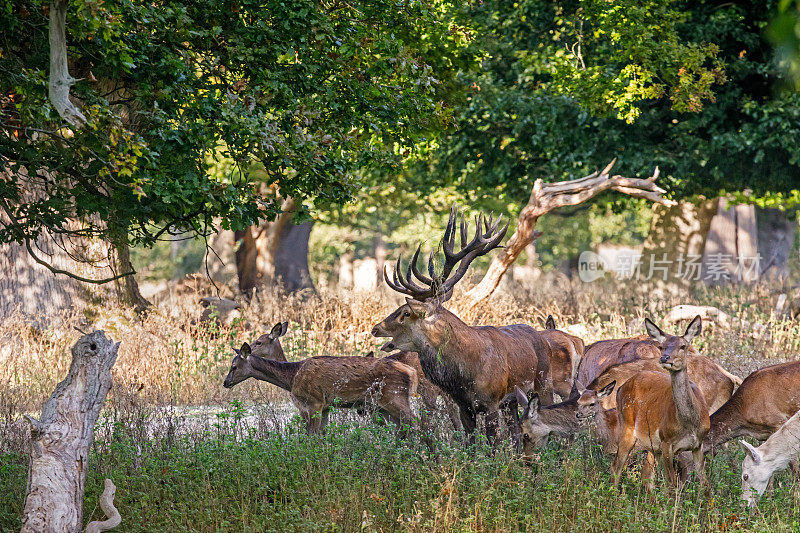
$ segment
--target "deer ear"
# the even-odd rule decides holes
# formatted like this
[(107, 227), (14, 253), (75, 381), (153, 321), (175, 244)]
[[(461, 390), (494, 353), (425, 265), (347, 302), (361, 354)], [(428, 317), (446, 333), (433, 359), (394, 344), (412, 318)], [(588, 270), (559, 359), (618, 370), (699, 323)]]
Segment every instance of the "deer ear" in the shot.
[(245, 342), (242, 346), (239, 351), (239, 354), (243, 359), (247, 359), (251, 354), (251, 348), (249, 344)]
[(685, 340), (689, 343), (697, 336), (701, 333), (702, 329), (702, 320), (700, 315), (697, 315), (688, 326), (683, 336)]
[(756, 448), (746, 441), (742, 439), (740, 442), (742, 446), (745, 451), (751, 458), (756, 465), (760, 464), (762, 459), (761, 453)]
[(283, 335), (288, 327), (288, 321), (283, 323), (277, 323), (272, 329), (268, 335), (269, 339), (273, 341)]
[(663, 342), (666, 336), (664, 332), (653, 322), (649, 318), (645, 318), (645, 328), (649, 336), (654, 340), (659, 343)]
[(602, 398), (607, 396), (612, 393), (616, 384), (616, 380), (614, 380), (599, 391), (598, 390), (597, 396), (598, 398)]
[(556, 327), (556, 325), (554, 319), (552, 315), (548, 315), (545, 325), (545, 329), (552, 330), (558, 329)]
[(539, 406), (540, 404), (538, 394), (534, 393), (528, 402), (523, 416), (524, 419), (537, 420), (539, 415)]
[(281, 332), (281, 336), (285, 335), (287, 333), (288, 329), (288, 321), (284, 321), (281, 325), (282, 325)]

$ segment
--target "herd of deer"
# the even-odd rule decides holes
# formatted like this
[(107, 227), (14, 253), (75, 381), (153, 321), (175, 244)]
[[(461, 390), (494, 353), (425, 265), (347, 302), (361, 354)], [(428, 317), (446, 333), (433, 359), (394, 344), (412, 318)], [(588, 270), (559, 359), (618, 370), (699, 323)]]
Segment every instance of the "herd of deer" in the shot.
[[(634, 452), (647, 452), (641, 475), (649, 490), (652, 486), (658, 459), (671, 487), (694, 471), (704, 485), (704, 457), (731, 439), (747, 436), (768, 442), (757, 448), (742, 440), (747, 454), (743, 467), (743, 496), (751, 506), (763, 492), (773, 472), (795, 463), (800, 444), (800, 361), (765, 367), (741, 380), (691, 347), (691, 341), (702, 332), (701, 317), (696, 317), (681, 336), (668, 335), (649, 319), (645, 320), (647, 336), (599, 341), (585, 348), (582, 339), (559, 330), (550, 316), (543, 331), (521, 324), (502, 326), (469, 326), (443, 306), (473, 260), (498, 247), (508, 228), (491, 217), (475, 216), (475, 236), (469, 240), (467, 222), (454, 205), (441, 243), (445, 261), (438, 274), (433, 251), (428, 260), (427, 273), (419, 269), (420, 245), (404, 272), (399, 258), (391, 278), (384, 272), (385, 281), (392, 289), (407, 296), (404, 303), (372, 329), (372, 336), (390, 339), (380, 349), (393, 354), (382, 358), (323, 356), (287, 363), (279, 338), (287, 332), (287, 322), (280, 323), (250, 346), (246, 343), (237, 351), (224, 384), (227, 389), (250, 377), (267, 381), (290, 392), (291, 398), (313, 434), (324, 430), (331, 406), (365, 409), (371, 403), (376, 411), (402, 427), (417, 421), (410, 399), (418, 393), (428, 411), (438, 409), (440, 396), (455, 428), (474, 438), (477, 414), (484, 415), (486, 438), (494, 444), (501, 414), (516, 447), (527, 460), (552, 437), (567, 437), (592, 429), (607, 453), (615, 456), (611, 469), (616, 484)], [(461, 248), (454, 251), (457, 229), (460, 234)], [(554, 393), (567, 400), (554, 404)]]

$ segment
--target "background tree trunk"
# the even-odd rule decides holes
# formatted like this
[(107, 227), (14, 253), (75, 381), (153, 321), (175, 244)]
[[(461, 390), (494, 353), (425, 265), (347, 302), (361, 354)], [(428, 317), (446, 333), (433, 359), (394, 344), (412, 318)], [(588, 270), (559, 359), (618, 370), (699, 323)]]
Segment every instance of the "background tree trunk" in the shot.
[(307, 288), (314, 289), (309, 269), (308, 258), (309, 238), (314, 224), (314, 220), (308, 220), (298, 225), (290, 222), (285, 225), (281, 234), (277, 236), (279, 240), (274, 257), (274, 282), (281, 283), (284, 290), (291, 293)]
[(267, 221), (259, 225), (235, 232), (235, 238), (238, 245), (235, 256), (240, 291), (248, 295), (260, 285), (281, 282), (288, 293), (307, 288), (313, 289), (308, 263), (308, 242), (314, 221), (308, 221), (296, 226), (292, 221), (297, 207), (293, 199), (289, 198), (283, 201), (282, 211), (274, 221)]
[[(151, 304), (141, 294), (135, 275), (129, 275), (115, 281), (117, 295), (119, 300), (125, 305), (130, 306), (138, 313), (144, 312)], [(119, 243), (114, 246), (116, 262), (116, 272), (129, 272), (134, 270), (130, 260), (130, 249), (127, 243)]]
[(795, 228), (796, 222), (790, 219), (784, 211), (777, 209), (756, 209), (758, 239), (757, 240), (758, 253), (760, 257), (762, 275), (771, 278), (786, 278), (789, 274), (789, 260), (794, 242)]
[(95, 331), (80, 338), (72, 349), (72, 362), (67, 376), (56, 388), (44, 406), (40, 421), (28, 416), (32, 429), (31, 461), (29, 466), (27, 489), (23, 518), (22, 533), (58, 532), (79, 533), (82, 528), (82, 508), (89, 450), (92, 441), (94, 427), (103, 403), (112, 383), (111, 370), (117, 358), (119, 344), (107, 339), (103, 331)]

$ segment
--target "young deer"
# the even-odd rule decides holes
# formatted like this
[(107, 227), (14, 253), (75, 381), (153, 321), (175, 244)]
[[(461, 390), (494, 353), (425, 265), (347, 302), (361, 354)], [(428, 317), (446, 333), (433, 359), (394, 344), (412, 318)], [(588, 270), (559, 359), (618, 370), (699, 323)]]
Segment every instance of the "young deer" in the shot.
[[(501, 404), (509, 406), (517, 419), (520, 427), (521, 441), (521, 451), (524, 458), (530, 459), (536, 450), (547, 445), (551, 437), (569, 437), (586, 430), (576, 417), (577, 407), (577, 398), (574, 397), (560, 403), (541, 407), (537, 393), (529, 399), (519, 387), (515, 387), (515, 391), (505, 397)], [(523, 407), (523, 412), (519, 414), (519, 406)]]
[[(427, 378), (450, 395), (458, 406), (463, 427), (472, 436), (476, 426), (476, 414), (485, 413), (487, 438), (493, 443), (498, 423), (500, 401), (517, 386), (526, 391), (536, 390), (547, 404), (552, 403), (552, 381), (550, 373), (550, 347), (541, 334), (528, 325), (518, 324), (500, 327), (467, 325), (442, 305), (451, 296), (454, 286), (465, 275), (472, 260), (498, 247), (508, 227), (499, 228), (499, 222), (481, 215), (475, 217), (475, 236), (469, 241), (466, 222), (462, 214), (460, 224), (461, 250), (454, 251), (458, 222), (458, 210), (453, 205), (442, 243), (444, 262), (441, 273), (436, 273), (433, 254), (429, 257), (427, 275), (418, 269), (419, 247), (411, 260), (404, 277), (399, 258), (392, 281), (384, 270), (385, 281), (395, 291), (408, 295), (407, 301), (372, 329), (373, 336), (392, 338), (381, 349), (387, 351), (413, 351), (419, 354), (422, 370)], [(512, 426), (512, 432), (516, 433), (517, 426)]]
[(619, 420), (616, 408), (606, 409), (603, 404), (603, 399), (611, 395), (617, 383), (613, 381), (597, 391), (588, 389), (581, 392), (581, 396), (577, 400), (576, 419), (594, 425), (596, 436), (603, 446), (605, 452), (611, 454), (617, 454)]
[[(418, 354), (414, 352), (401, 351), (385, 356), (385, 359), (391, 359), (407, 365), (416, 370), (419, 381), (417, 392), (427, 412), (439, 412), (440, 410), (438, 399), (441, 398), (443, 404), (443, 408), (453, 425), (454, 430), (459, 431), (463, 430), (458, 410), (458, 408), (447, 394), (440, 388), (434, 384), (424, 376), (421, 366)], [(365, 357), (375, 357), (374, 352), (370, 351)]]
[(744, 440), (740, 441), (746, 453), (742, 466), (742, 498), (751, 507), (757, 506), (758, 499), (763, 495), (771, 478), (774, 473), (785, 469), (792, 463), (796, 461), (800, 450), (800, 411), (798, 411), (762, 444), (758, 448), (754, 447)]
[(667, 335), (647, 318), (645, 324), (648, 334), (661, 345), (660, 363), (670, 372), (669, 376), (655, 372), (644, 371), (634, 376), (617, 390), (618, 430), (617, 454), (612, 466), (615, 484), (619, 483), (620, 476), (626, 465), (631, 453), (637, 451), (652, 451), (661, 463), (670, 487), (674, 486), (677, 482), (673, 460), (678, 452), (691, 451), (696, 470), (702, 483), (706, 483), (704, 474), (702, 444), (710, 426), (708, 410), (702, 391), (688, 380), (686, 358), (690, 343), (701, 331), (701, 319), (698, 315), (688, 326), (683, 336)]
[(374, 402), (378, 412), (386, 416), (398, 425), (413, 423), (416, 418), (411, 407), (411, 398), (416, 392), (418, 381), (417, 373), (413, 368), (391, 359), (321, 356), (313, 357), (297, 362), (289, 362), (271, 359), (276, 356), (285, 359), (278, 337), (286, 332), (285, 324), (277, 324), (269, 335), (263, 335), (254, 343), (255, 349), (245, 342), (236, 353), (223, 386), (230, 388), (250, 377), (271, 383), (290, 392), (292, 401), (306, 422), (309, 433), (321, 433), (327, 425), (330, 407), (334, 405), (338, 407), (362, 409)]

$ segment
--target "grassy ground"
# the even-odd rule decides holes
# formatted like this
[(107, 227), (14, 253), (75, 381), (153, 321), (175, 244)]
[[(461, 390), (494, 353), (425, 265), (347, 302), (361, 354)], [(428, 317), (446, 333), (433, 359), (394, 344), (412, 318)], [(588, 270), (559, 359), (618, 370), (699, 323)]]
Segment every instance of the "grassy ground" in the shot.
[[(0, 531), (18, 531), (24, 497), (28, 446), (20, 415), (36, 411), (68, 369), (70, 347), (80, 335), (73, 327), (105, 329), (113, 339), (122, 341), (112, 387), (91, 454), (85, 509), (87, 520), (101, 516), (96, 502), (106, 476), (114, 480), (123, 521), (120, 531), (454, 530), (649, 531), (800, 531), (800, 495), (786, 473), (755, 514), (745, 511), (739, 502), (741, 452), (735, 447), (715, 459), (709, 468), (713, 488), (705, 495), (692, 483), (674, 500), (663, 490), (650, 497), (643, 492), (633, 472), (617, 491), (610, 484), (609, 460), (589, 438), (546, 449), (531, 465), (524, 465), (507, 451), (466, 450), (445, 426), (437, 428), (434, 450), (414, 436), (410, 441), (398, 441), (389, 429), (340, 416), (325, 437), (309, 438), (295, 421), (287, 426), (276, 414), (287, 395), (271, 385), (249, 381), (228, 391), (221, 387), (234, 347), (264, 332), (280, 320), (290, 319), (290, 334), (282, 341), (290, 360), (324, 354), (362, 354), (380, 344), (368, 334), (373, 325), (396, 307), (390, 295), (323, 292), (317, 300), (285, 299), (266, 294), (244, 309), (242, 320), (233, 327), (202, 327), (192, 322), (200, 314), (195, 295), (163, 304), (143, 320), (116, 308), (97, 308), (88, 316), (66, 316), (60, 324), (41, 329), (19, 318), (0, 323)], [(680, 295), (658, 294), (653, 286), (630, 287), (551, 280), (528, 291), (517, 290), (479, 309), (459, 310), (457, 298), (447, 304), (468, 322), (497, 324), (523, 322), (541, 326), (547, 314), (555, 315), (559, 324), (582, 324), (587, 342), (641, 333), (634, 322), (645, 316), (662, 317), (671, 306), (683, 303), (716, 306), (735, 317), (768, 325), (765, 334), (754, 336), (748, 324), (706, 328), (695, 347), (742, 377), (758, 367), (800, 357), (800, 322), (774, 316), (777, 295), (790, 291), (784, 286), (708, 289)], [(215, 406), (199, 424), (188, 424), (184, 406)], [(254, 417), (244, 406), (261, 406)]]
[[(551, 444), (532, 465), (526, 465), (503, 449), (492, 455), (490, 448), (480, 445), (470, 451), (450, 438), (439, 439), (431, 448), (414, 435), (407, 441), (398, 440), (390, 428), (353, 423), (333, 424), (325, 437), (307, 437), (297, 420), (281, 431), (262, 434), (256, 429), (243, 436), (235, 430), (235, 411), (206, 434), (173, 439), (167, 432), (145, 440), (133, 426), (117, 423), (106, 439), (96, 443), (91, 456), (85, 510), (88, 519), (101, 517), (97, 502), (104, 477), (111, 477), (118, 486), (116, 502), (124, 519), (120, 531), (449, 531), (724, 531), (797, 531), (800, 526), (800, 495), (786, 474), (779, 476), (776, 488), (753, 514), (743, 508), (739, 500), (738, 449), (717, 456), (710, 466), (712, 489), (708, 496), (693, 482), (673, 497), (660, 488), (652, 497), (643, 491), (633, 469), (617, 491), (608, 476), (609, 460), (591, 440), (580, 438), (568, 445)], [(24, 496), (26, 457), (15, 451), (0, 457), (0, 531), (18, 531)]]

